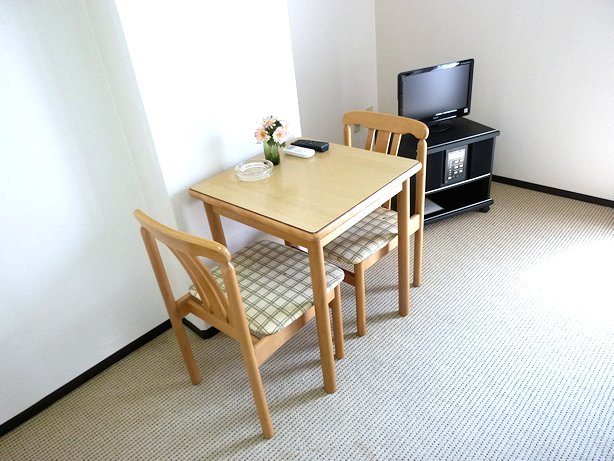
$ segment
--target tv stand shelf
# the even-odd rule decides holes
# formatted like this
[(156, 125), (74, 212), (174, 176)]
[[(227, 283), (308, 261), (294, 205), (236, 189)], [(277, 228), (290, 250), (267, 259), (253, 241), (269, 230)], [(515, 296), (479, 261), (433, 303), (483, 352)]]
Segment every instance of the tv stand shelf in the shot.
[[(490, 192), (494, 155), (495, 139), (501, 132), (466, 118), (458, 118), (447, 122), (450, 127), (443, 131), (431, 130), (427, 142), (427, 158), (425, 224), (444, 219), (467, 211), (476, 210), (487, 212), (494, 201), (490, 196)], [(446, 182), (445, 172), (446, 152), (462, 149), (466, 146), (466, 151), (464, 165), (465, 177), (457, 182)], [(403, 136), (398, 155), (411, 158), (416, 158), (417, 141), (412, 136)]]

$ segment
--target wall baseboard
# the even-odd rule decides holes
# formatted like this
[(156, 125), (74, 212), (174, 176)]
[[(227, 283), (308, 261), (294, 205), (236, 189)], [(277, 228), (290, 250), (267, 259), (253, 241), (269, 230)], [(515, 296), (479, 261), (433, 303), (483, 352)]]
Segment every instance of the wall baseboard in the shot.
[(207, 339), (213, 336), (219, 332), (219, 330), (213, 327), (203, 330), (201, 329), (185, 318), (182, 319), (184, 325), (191, 330), (196, 334), (202, 339)]
[(14, 429), (26, 421), (50, 406), (89, 380), (161, 334), (171, 328), (170, 319), (166, 321), (132, 342), (75, 378), (55, 391), (45, 397), (30, 407), (4, 423), (0, 424), (0, 437)]
[(519, 180), (493, 175), (491, 180), (498, 182), (546, 193), (576, 200), (608, 207), (614, 208), (614, 201), (601, 198), (554, 188), (531, 183)]

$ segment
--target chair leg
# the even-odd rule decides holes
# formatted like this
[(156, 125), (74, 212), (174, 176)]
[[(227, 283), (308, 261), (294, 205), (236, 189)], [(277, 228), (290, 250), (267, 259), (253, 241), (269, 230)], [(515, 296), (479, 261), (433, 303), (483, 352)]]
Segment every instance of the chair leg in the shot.
[(414, 269), (413, 286), (418, 288), (421, 284), (422, 270), (423, 238), (423, 225), (421, 225), (419, 229), (415, 232), (414, 237)]
[(274, 432), (260, 373), (253, 348), (251, 344), (251, 339), (248, 337), (240, 340), (241, 350), (249, 381), (256, 407), (264, 438), (270, 439), (273, 436)]
[(366, 333), (366, 312), (365, 289), (365, 273), (363, 264), (359, 263), (354, 266), (355, 282), (354, 284), (355, 288), (356, 306), (357, 328), (357, 332), (358, 336), (364, 336)]
[(190, 377), (191, 383), (195, 385), (199, 384), (201, 381), (201, 376), (190, 346), (181, 318), (179, 315), (169, 309), (168, 310), (172, 328), (180, 348), (181, 352), (183, 358)]
[(335, 296), (331, 303), (333, 323), (335, 350), (335, 355), (338, 359), (342, 359), (344, 356), (344, 340), (343, 325), (341, 301), (341, 296), (340, 285), (337, 285), (334, 290)]

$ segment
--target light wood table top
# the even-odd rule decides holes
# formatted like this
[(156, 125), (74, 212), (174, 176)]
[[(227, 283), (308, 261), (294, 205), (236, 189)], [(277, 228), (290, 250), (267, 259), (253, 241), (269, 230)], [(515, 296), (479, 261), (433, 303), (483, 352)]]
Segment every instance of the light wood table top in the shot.
[[(236, 176), (232, 167), (192, 187), (191, 195), (196, 198), (207, 197), (287, 225), (310, 234), (322, 234), (332, 224), (353, 211), (359, 213), (365, 206), (372, 209), (384, 202), (379, 196), (390, 194), (392, 189), (400, 190), (401, 182), (414, 174), (420, 169), (420, 164), (412, 159), (390, 156), (332, 143), (330, 149), (307, 159), (282, 154), (280, 165), (274, 167), (271, 177), (264, 180), (251, 182), (240, 181)], [(260, 155), (251, 160), (264, 158)]]

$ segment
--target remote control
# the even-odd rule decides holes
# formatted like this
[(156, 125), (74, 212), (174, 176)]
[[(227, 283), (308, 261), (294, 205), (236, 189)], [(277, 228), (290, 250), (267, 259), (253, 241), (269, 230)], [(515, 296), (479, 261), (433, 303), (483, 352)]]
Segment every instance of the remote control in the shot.
[(320, 152), (324, 152), (328, 150), (330, 144), (326, 142), (304, 139), (300, 139), (292, 142), (293, 145), (308, 148), (313, 149)]
[(296, 156), (298, 157), (307, 158), (311, 157), (315, 154), (315, 150), (313, 149), (296, 146), (287, 146), (282, 150), (288, 155)]

